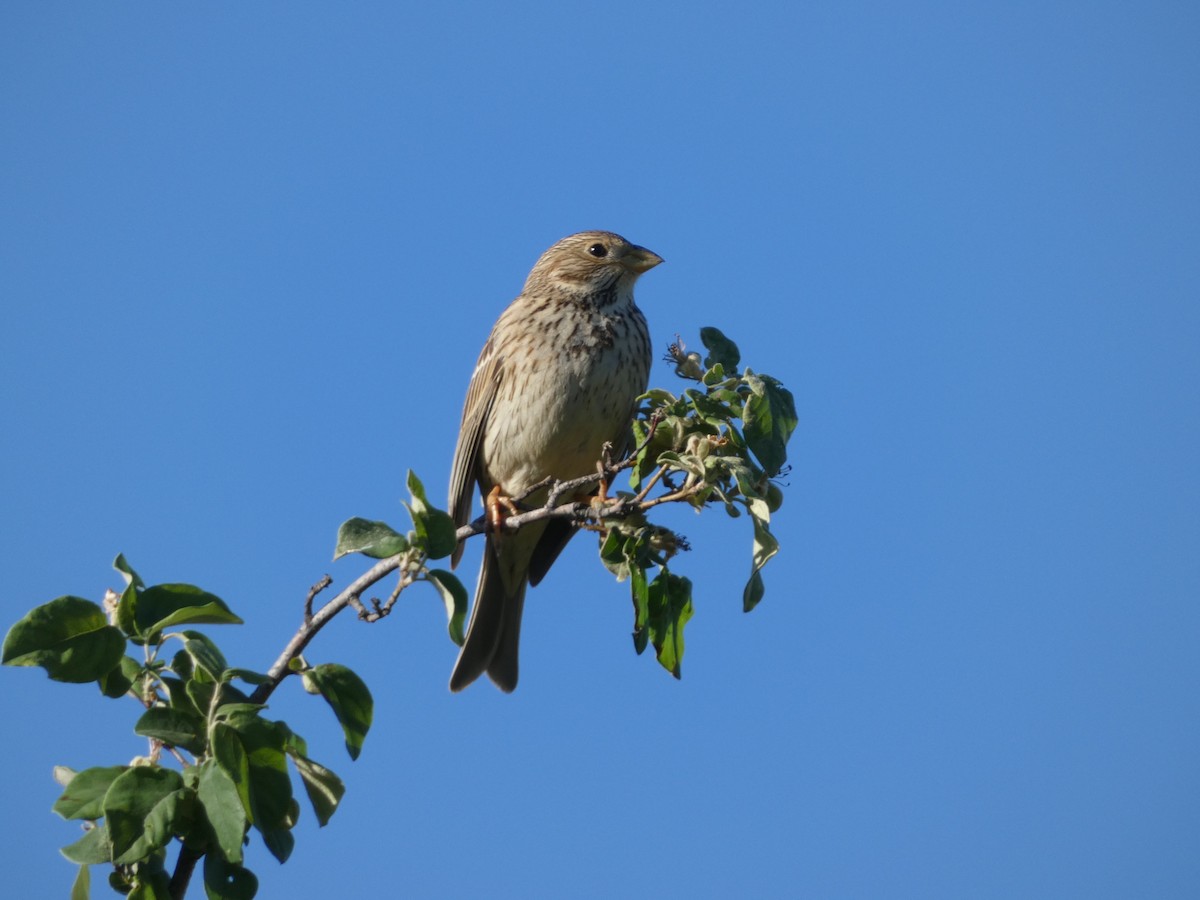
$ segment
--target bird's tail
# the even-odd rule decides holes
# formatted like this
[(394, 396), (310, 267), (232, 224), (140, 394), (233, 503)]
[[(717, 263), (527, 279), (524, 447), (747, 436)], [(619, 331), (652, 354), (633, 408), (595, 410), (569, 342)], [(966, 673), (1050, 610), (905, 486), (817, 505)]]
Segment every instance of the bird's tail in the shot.
[(489, 536), (487, 540), (466, 637), (450, 679), (450, 691), (461, 691), (484, 673), (503, 691), (510, 692), (517, 686), (519, 641), (524, 599), (527, 583), (524, 578), (515, 592), (511, 594), (507, 591), (501, 574), (494, 540)]

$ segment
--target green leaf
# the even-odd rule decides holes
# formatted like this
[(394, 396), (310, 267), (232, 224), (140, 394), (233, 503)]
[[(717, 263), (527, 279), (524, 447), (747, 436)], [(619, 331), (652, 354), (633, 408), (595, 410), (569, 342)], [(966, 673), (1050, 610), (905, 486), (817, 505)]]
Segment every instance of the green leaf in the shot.
[(104, 796), (114, 780), (129, 768), (124, 766), (95, 767), (84, 770), (74, 775), (66, 785), (63, 792), (53, 806), (53, 811), (65, 819), (99, 819), (103, 815), (102, 804)]
[(717, 362), (712, 364), (710, 368), (704, 374), (702, 381), (704, 385), (710, 388), (727, 380), (725, 369), (721, 362)]
[(207, 748), (204, 736), (205, 726), (204, 721), (196, 715), (167, 706), (155, 706), (146, 710), (135, 725), (135, 733), (142, 736), (159, 740), (170, 746), (180, 746), (194, 754), (201, 754)]
[(415, 502), (410, 508), (419, 545), (423, 548), (427, 557), (434, 560), (444, 558), (450, 555), (457, 545), (456, 528), (454, 521), (445, 511), (430, 507), (422, 510)]
[(674, 575), (663, 568), (648, 586), (647, 619), (646, 627), (649, 639), (655, 648), (659, 663), (677, 678), (681, 677), (681, 662), (684, 650), (683, 628), (693, 613), (691, 598), (691, 581), (684, 577)]
[(356, 517), (347, 520), (339, 527), (335, 549), (334, 560), (351, 553), (360, 553), (371, 558), (387, 558), (409, 549), (407, 539), (382, 521), (373, 521)]
[(439, 559), (450, 555), (457, 546), (456, 529), (455, 523), (448, 513), (434, 507), (428, 502), (423, 485), (414, 473), (409, 469), (407, 482), (412, 498), (411, 504), (406, 504), (413, 521), (418, 543), (424, 550), (429, 559)]
[(294, 848), (295, 838), (288, 829), (282, 828), (260, 829), (260, 831), (264, 844), (272, 855), (281, 863), (286, 862)]
[(60, 849), (60, 853), (68, 860), (80, 865), (103, 864), (112, 861), (111, 846), (105, 825), (101, 824), (86, 831), (80, 839)]
[(141, 591), (137, 599), (135, 621), (138, 631), (152, 642), (156, 642), (158, 633), (167, 628), (181, 624), (242, 624), (243, 620), (234, 614), (221, 599), (192, 585), (184, 584), (165, 584), (152, 586)]
[(468, 602), (468, 594), (466, 589), (458, 578), (449, 571), (440, 569), (427, 570), (426, 577), (438, 591), (442, 598), (448, 618), (448, 629), (451, 640), (460, 647), (464, 641), (464, 625)]
[(194, 669), (194, 665), (189, 655), (181, 649), (174, 654), (170, 667), (181, 679), (187, 680), (193, 677)]
[(705, 327), (700, 330), (701, 341), (709, 352), (704, 361), (705, 368), (711, 368), (716, 365), (722, 365), (725, 371), (735, 372), (740, 361), (740, 352), (734, 342), (729, 339), (718, 329), (714, 327)]
[(251, 718), (260, 714), (262, 710), (266, 709), (266, 705), (247, 702), (224, 702), (219, 705), (214, 718), (218, 721), (223, 720), (232, 720), (236, 718)]
[(633, 489), (638, 490), (645, 479), (649, 477), (658, 467), (657, 459), (663, 452), (671, 450), (675, 443), (677, 430), (674, 423), (678, 421), (669, 418), (659, 423), (652, 437), (647, 443), (648, 426), (643, 426), (638, 432), (636, 447), (642, 447), (637, 456), (637, 465), (631, 470), (630, 483)]
[(338, 664), (321, 664), (305, 672), (303, 676), (307, 684), (314, 686), (330, 705), (343, 729), (346, 747), (351, 759), (357, 759), (373, 718), (373, 699), (366, 685), (356, 674), (346, 667)]
[(197, 793), (198, 775), (196, 766), (189, 766), (183, 770), (185, 789), (181, 791), (176, 815), (174, 820), (175, 836), (189, 849), (200, 853), (215, 852), (213, 845), (213, 832)]
[[(227, 706), (248, 703), (249, 699), (247, 695), (230, 683), (219, 684), (196, 677), (186, 682), (185, 686), (187, 697), (203, 717), (207, 718), (209, 710), (212, 709), (214, 693), (220, 690), (220, 697), (218, 703), (218, 712), (225, 711)], [(203, 675), (207, 678), (203, 670), (197, 670), (197, 675)]]
[(658, 389), (649, 389), (638, 398), (639, 403), (642, 401), (646, 401), (648, 408), (651, 410), (673, 404), (677, 399), (674, 394), (664, 389)]
[(182, 712), (203, 717), (207, 711), (201, 712), (192, 701), (186, 690), (186, 683), (179, 678), (163, 677), (162, 681), (167, 691), (170, 704), (172, 708)]
[(241, 668), (232, 668), (226, 670), (224, 674), (224, 680), (228, 681), (233, 678), (237, 678), (250, 684), (257, 685), (266, 684), (271, 680), (268, 675), (250, 670)]
[(306, 740), (301, 736), (291, 731), (284, 721), (276, 722), (277, 727), (283, 729), (286, 733), (284, 749), (288, 756), (294, 758), (297, 756), (308, 756), (308, 749)]
[(122, 593), (117, 612), (117, 624), (126, 635), (135, 636), (139, 634), (135, 619), (138, 592), (144, 587), (144, 582), (138, 574), (129, 564), (122, 553), (117, 555), (112, 567), (121, 574), (126, 582), (126, 586)]
[(627, 537), (618, 527), (611, 527), (607, 532), (601, 542), (599, 553), (601, 561), (610, 572), (616, 577), (618, 582), (626, 580), (630, 575), (630, 567), (625, 548)]
[(792, 394), (777, 381), (769, 376), (758, 376), (747, 370), (744, 378), (752, 393), (747, 397), (742, 416), (744, 436), (749, 447), (761, 464), (768, 476), (773, 477), (779, 473), (786, 461), (786, 446), (798, 421)]
[(701, 478), (705, 476), (705, 468), (703, 462), (694, 454), (667, 451), (660, 454), (657, 461), (658, 465), (667, 465)]
[(776, 555), (779, 549), (778, 540), (769, 532), (770, 510), (767, 501), (755, 498), (748, 501), (747, 507), (751, 514), (754, 530), (754, 543), (751, 575), (743, 593), (743, 607), (746, 612), (751, 611), (762, 598), (765, 590), (761, 574), (761, 570), (770, 559)]
[(191, 831), (194, 824), (196, 796), (191, 790), (182, 788), (172, 792), (155, 804), (145, 818), (144, 833), (148, 846), (156, 849), (166, 846), (176, 834), (182, 835)]
[(760, 483), (764, 477), (761, 471), (746, 460), (737, 457), (727, 459), (724, 464), (735, 482), (739, 491), (748, 498), (755, 498), (761, 496)]
[(136, 660), (126, 654), (121, 659), (118, 666), (102, 677), (98, 681), (102, 694), (107, 697), (114, 698), (122, 697), (133, 687), (134, 681), (140, 678), (143, 670), (142, 665)]
[(137, 866), (134, 886), (127, 896), (129, 900), (171, 900), (169, 878), (160, 860), (153, 859)]
[(719, 426), (727, 425), (734, 416), (734, 412), (728, 405), (697, 391), (687, 391), (689, 403), (699, 418), (711, 425)]
[[(642, 481), (646, 476), (651, 468), (650, 458), (647, 449), (644, 445), (649, 435), (649, 425), (645, 420), (635, 419), (631, 425), (633, 437), (632, 448), (637, 448), (637, 464), (630, 470), (629, 479), (630, 486), (635, 490), (639, 489)], [(658, 453), (667, 448), (666, 446), (658, 448)]]
[(409, 469), (406, 476), (406, 484), (413, 499), (427, 506), (428, 502), (425, 490), (423, 484), (413, 471)]
[(631, 594), (635, 613), (635, 621), (633, 635), (635, 651), (639, 656), (647, 648), (649, 635), (647, 625), (649, 614), (649, 591), (646, 570), (639, 566), (631, 566), (629, 570)]
[(71, 889), (70, 900), (89, 900), (90, 894), (90, 871), (88, 865), (81, 865)]
[(754, 569), (744, 589), (743, 596), (743, 608), (745, 612), (751, 611), (761, 600), (765, 593), (765, 587), (760, 570)]
[(302, 780), (320, 826), (324, 827), (336, 810), (345, 791), (344, 785), (340, 778), (330, 770), (303, 755), (293, 755), (292, 759)]
[(143, 859), (166, 843), (171, 834), (151, 833), (147, 826), (147, 820), (159, 804), (174, 805), (178, 800), (176, 793), (182, 786), (182, 779), (178, 772), (156, 766), (136, 766), (126, 770), (113, 781), (104, 798), (103, 811), (112, 845), (112, 856), (115, 863), (132, 863)]
[(127, 876), (129, 870), (126, 866), (119, 869), (115, 869), (108, 874), (108, 882), (111, 888), (116, 892), (124, 896), (128, 895), (132, 888), (132, 876)]
[(222, 681), (228, 666), (224, 656), (214, 642), (203, 633), (191, 630), (180, 632), (184, 640), (184, 649), (196, 667), (205, 671), (215, 681)]
[(248, 766), (249, 795), (254, 827), (260, 832), (268, 849), (281, 862), (285, 862), (295, 844), (289, 832), (295, 821), (297, 807), (294, 800), (286, 761), (285, 746), (289, 732), (277, 723), (259, 717), (244, 716), (231, 720), (245, 750)]
[(73, 683), (83, 683), (100, 679), (116, 667), (124, 654), (126, 639), (120, 630), (108, 624), (103, 610), (96, 603), (74, 596), (63, 596), (33, 609), (10, 629), (0, 651), (0, 663), (16, 666), (39, 666), (45, 669), (52, 680)]
[[(724, 387), (710, 387), (708, 395), (712, 400), (723, 404), (728, 408), (732, 418), (741, 418), (745, 398), (735, 390)], [(740, 384), (740, 379), (727, 379), (726, 384), (730, 381), (736, 385)]]
[(229, 779), (240, 801), (244, 818), (253, 823), (253, 810), (250, 794), (249, 762), (239, 734), (231, 725), (219, 722), (214, 725), (211, 731), (210, 744), (214, 760)]
[(257, 893), (258, 881), (255, 875), (248, 869), (220, 858), (219, 854), (206, 854), (204, 861), (203, 875), (205, 891), (209, 900), (252, 900)]
[(210, 759), (201, 764), (197, 788), (197, 794), (207, 819), (211, 826), (221, 852), (225, 859), (233, 863), (241, 863), (243, 856), (243, 841), (247, 825), (246, 812), (238, 787), (230, 776), (216, 760)]

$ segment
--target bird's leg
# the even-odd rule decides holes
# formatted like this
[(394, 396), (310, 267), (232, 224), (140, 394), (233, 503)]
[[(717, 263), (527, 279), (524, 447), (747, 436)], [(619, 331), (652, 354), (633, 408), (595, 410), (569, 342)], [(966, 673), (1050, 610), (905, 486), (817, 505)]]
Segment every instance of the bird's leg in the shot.
[(598, 492), (595, 499), (597, 503), (602, 504), (607, 502), (608, 498), (607, 492), (609, 484), (609, 477), (606, 470), (606, 466), (604, 460), (597, 462), (597, 471), (600, 477)]
[[(590, 499), (589, 505), (599, 521), (600, 513), (609, 503), (608, 489), (611, 476), (608, 473), (606, 464), (603, 460), (597, 463), (597, 470), (600, 477), (597, 491)], [(601, 524), (580, 524), (580, 528), (602, 532), (608, 530)]]
[(497, 533), (501, 531), (506, 515), (517, 515), (519, 511), (512, 499), (502, 491), (501, 487), (498, 483), (491, 489), (485, 500), (485, 508), (488, 522), (492, 530)]

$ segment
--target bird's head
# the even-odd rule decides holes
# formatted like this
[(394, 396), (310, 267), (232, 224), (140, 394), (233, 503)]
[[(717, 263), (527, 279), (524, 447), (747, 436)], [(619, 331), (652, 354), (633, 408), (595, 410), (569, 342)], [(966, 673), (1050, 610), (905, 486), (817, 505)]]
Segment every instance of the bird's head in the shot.
[(661, 257), (646, 248), (633, 244), (617, 234), (603, 231), (585, 231), (564, 238), (545, 251), (531, 271), (524, 292), (534, 293), (550, 290), (580, 295), (627, 293), (639, 276), (663, 261)]

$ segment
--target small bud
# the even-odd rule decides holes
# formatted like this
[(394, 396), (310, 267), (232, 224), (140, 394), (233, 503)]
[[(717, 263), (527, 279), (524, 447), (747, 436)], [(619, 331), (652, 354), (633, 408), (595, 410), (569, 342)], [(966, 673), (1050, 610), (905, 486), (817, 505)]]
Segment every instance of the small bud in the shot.
[(663, 554), (669, 559), (680, 551), (690, 549), (687, 540), (674, 532), (664, 528), (655, 528), (648, 540), (648, 544), (651, 550)]
[(701, 381), (704, 375), (704, 370), (701, 363), (701, 358), (699, 354), (695, 352), (691, 352), (686, 354), (678, 363), (675, 370), (677, 375), (690, 380)]
[(695, 352), (688, 353), (684, 343), (677, 333), (675, 342), (669, 344), (666, 360), (676, 364), (675, 371), (680, 377), (700, 382), (704, 376), (704, 369), (701, 363), (701, 356)]
[(103, 604), (103, 608), (110, 624), (114, 626), (118, 625), (117, 618), (118, 609), (121, 595), (110, 589), (106, 589)]

